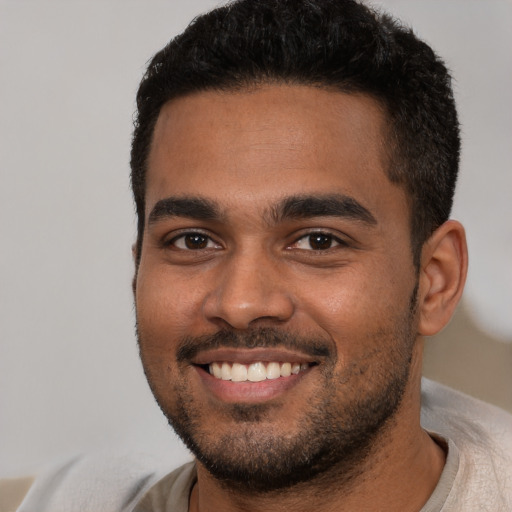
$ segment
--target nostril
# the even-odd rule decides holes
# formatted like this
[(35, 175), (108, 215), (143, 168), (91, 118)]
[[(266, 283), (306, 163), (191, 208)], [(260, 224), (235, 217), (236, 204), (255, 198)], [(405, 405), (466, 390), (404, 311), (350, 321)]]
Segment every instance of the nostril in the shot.
[(250, 321), (249, 326), (249, 327), (253, 327), (260, 324), (268, 323), (269, 324), (278, 322), (281, 323), (287, 320), (287, 318), (281, 318), (276, 316), (266, 315), (267, 316), (262, 316), (254, 319)]

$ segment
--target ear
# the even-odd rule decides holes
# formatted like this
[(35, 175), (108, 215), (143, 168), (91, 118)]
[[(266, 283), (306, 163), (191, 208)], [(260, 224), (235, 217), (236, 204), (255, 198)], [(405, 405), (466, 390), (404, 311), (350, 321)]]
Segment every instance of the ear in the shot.
[(468, 262), (467, 247), (464, 227), (458, 222), (450, 220), (441, 225), (431, 236), (423, 246), (420, 271), (419, 308), (419, 334), (426, 336), (431, 336), (442, 330), (449, 321), (461, 297), (466, 278)]
[(132, 256), (135, 267), (134, 275), (132, 279), (132, 291), (135, 297), (136, 291), (136, 287), (138, 268), (138, 263), (137, 259), (138, 255), (137, 248), (137, 243), (135, 242), (132, 246)]

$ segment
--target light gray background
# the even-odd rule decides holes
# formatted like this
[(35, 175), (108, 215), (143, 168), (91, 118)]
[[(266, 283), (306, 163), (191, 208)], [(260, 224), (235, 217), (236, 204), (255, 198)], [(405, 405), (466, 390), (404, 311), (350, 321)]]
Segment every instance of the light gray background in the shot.
[[(219, 3), (207, 0), (151, 1), (115, 0), (101, 1), (0, 0), (0, 232), (0, 477), (36, 472), (44, 463), (72, 453), (120, 446), (167, 452), (176, 464), (188, 457), (154, 403), (138, 361), (130, 284), (132, 269), (130, 248), (136, 232), (129, 183), (128, 159), (135, 91), (146, 61), (175, 34), (182, 30), (193, 16)], [(464, 150), (454, 216), (466, 224), (472, 259), (464, 307), (479, 329), (502, 342), (512, 341), (512, 174), (512, 126), (511, 113), (512, 82), (511, 45), (512, 2), (508, 0), (390, 0), (378, 2), (410, 24), (441, 53), (456, 76), (455, 88), (463, 126)]]

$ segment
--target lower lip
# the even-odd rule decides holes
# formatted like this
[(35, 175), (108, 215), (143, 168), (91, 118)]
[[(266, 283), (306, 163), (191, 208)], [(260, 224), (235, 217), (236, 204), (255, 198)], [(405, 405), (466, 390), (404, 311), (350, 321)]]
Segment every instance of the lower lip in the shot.
[(225, 402), (245, 402), (250, 403), (261, 402), (273, 399), (281, 395), (297, 385), (311, 370), (312, 368), (302, 371), (298, 374), (293, 374), (288, 377), (280, 377), (276, 379), (268, 379), (258, 382), (237, 382), (227, 381), (216, 378), (200, 367), (195, 366), (195, 369), (205, 387), (218, 399)]

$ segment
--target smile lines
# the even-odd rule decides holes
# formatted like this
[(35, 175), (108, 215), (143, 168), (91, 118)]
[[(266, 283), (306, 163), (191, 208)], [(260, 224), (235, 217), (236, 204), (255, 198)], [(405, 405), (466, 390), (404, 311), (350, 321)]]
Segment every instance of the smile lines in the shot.
[(208, 365), (209, 373), (218, 379), (235, 382), (260, 382), (266, 380), (272, 380), (281, 377), (288, 377), (292, 375), (296, 375), (310, 367), (310, 363), (270, 362), (266, 363), (262, 362), (256, 362), (249, 364), (222, 362), (214, 362)]

